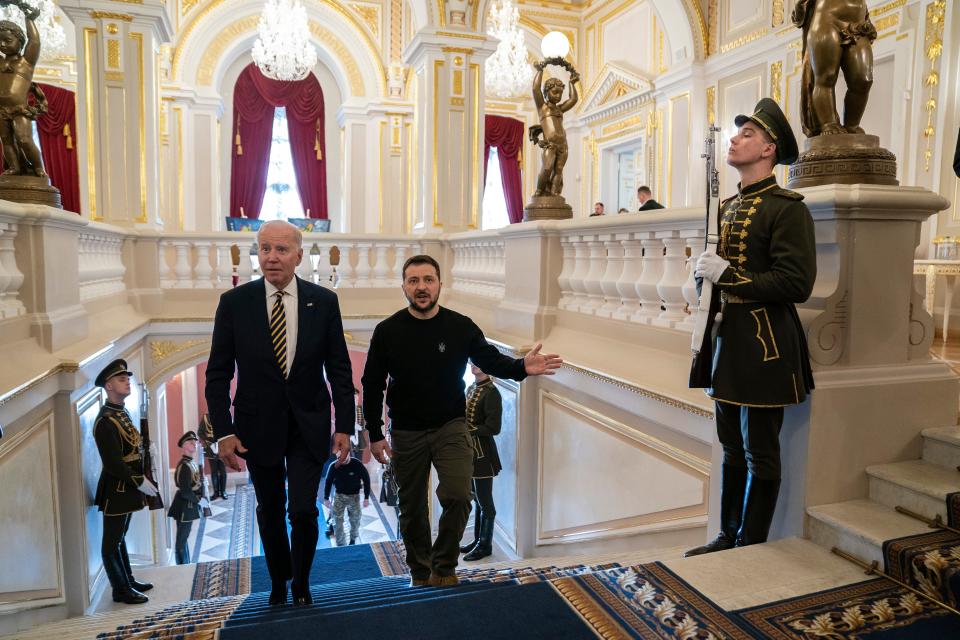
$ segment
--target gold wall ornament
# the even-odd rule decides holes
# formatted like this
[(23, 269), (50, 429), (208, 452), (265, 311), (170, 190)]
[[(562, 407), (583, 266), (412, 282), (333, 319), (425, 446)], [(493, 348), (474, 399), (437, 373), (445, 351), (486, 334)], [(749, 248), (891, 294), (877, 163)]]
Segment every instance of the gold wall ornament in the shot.
[(149, 344), (151, 359), (154, 365), (158, 364), (175, 354), (200, 345), (209, 345), (211, 341), (207, 338), (193, 339), (180, 342), (173, 340), (151, 340)]
[(107, 66), (113, 69), (120, 69), (120, 41), (115, 39), (110, 39), (106, 41), (107, 47)]
[(402, 61), (403, 38), (403, 0), (390, 0), (390, 12), (389, 16), (390, 22), (390, 58), (391, 62), (398, 62)]
[(875, 17), (880, 16), (905, 6), (909, 0), (895, 0), (888, 3), (875, 8), (876, 9), (871, 10), (871, 14)]
[(716, 125), (716, 86), (710, 86), (706, 88), (707, 118), (709, 125)]
[(899, 13), (893, 14), (874, 21), (875, 28), (879, 33), (898, 26), (901, 18)]
[(761, 39), (769, 33), (769, 30), (766, 26), (753, 32), (740, 37), (733, 41), (723, 44), (720, 48), (720, 53), (725, 53), (734, 50), (754, 41)]
[(119, 32), (119, 26), (115, 23), (109, 23), (106, 27), (106, 31), (108, 34), (115, 35)]
[(112, 12), (93, 10), (95, 11), (90, 11), (90, 16), (95, 20), (116, 20), (126, 22), (133, 22), (134, 16), (127, 14)]
[(778, 104), (782, 102), (782, 88), (783, 66), (782, 60), (771, 63), (770, 76), (770, 95)]
[(181, 16), (185, 16), (192, 10), (198, 6), (204, 0), (181, 0)]
[(929, 96), (924, 103), (924, 107), (927, 112), (927, 122), (923, 132), (926, 143), (924, 154), (924, 170), (929, 173), (934, 152), (933, 147), (936, 134), (935, 121), (935, 114), (937, 106), (937, 89), (939, 85), (939, 62), (943, 52), (943, 38), (946, 7), (946, 0), (935, 0), (926, 7), (926, 33), (924, 42), (926, 58), (930, 61), (930, 68), (924, 79), (923, 83), (929, 90)]
[(719, 13), (718, 0), (708, 0), (708, 14), (707, 55), (714, 55), (719, 53)]
[(350, 9), (357, 15), (370, 31), (374, 38), (379, 39), (380, 35), (380, 6), (374, 4), (353, 2), (349, 4)]
[(618, 121), (602, 128), (601, 133), (602, 136), (607, 136), (624, 130), (634, 126), (643, 124), (646, 118), (643, 114), (637, 114), (622, 120)]
[(773, 0), (772, 7), (772, 26), (775, 27), (779, 26), (784, 23), (785, 11), (784, 0)]

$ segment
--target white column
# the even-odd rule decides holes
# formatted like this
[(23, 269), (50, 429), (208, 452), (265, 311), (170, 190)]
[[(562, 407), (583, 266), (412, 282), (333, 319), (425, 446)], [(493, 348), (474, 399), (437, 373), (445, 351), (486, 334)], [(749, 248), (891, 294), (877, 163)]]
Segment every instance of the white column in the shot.
[(686, 242), (683, 238), (673, 237), (678, 232), (659, 232), (658, 237), (669, 233), (671, 237), (663, 237), (662, 240), (666, 248), (666, 253), (664, 259), (664, 271), (657, 285), (658, 294), (664, 302), (664, 309), (652, 323), (657, 326), (672, 327), (686, 318), (685, 310), (686, 302), (683, 293), (683, 287), (687, 274), (684, 267)]
[(644, 233), (641, 243), (643, 248), (642, 269), (641, 277), (636, 284), (636, 290), (641, 302), (640, 310), (633, 316), (632, 321), (648, 323), (660, 314), (661, 299), (657, 288), (657, 284), (662, 276), (664, 267), (663, 244), (661, 240), (654, 237), (652, 233)]
[(586, 303), (580, 305), (579, 310), (583, 313), (596, 314), (603, 303), (603, 292), (601, 284), (601, 279), (606, 267), (606, 253), (604, 245), (599, 235), (595, 235), (588, 241), (589, 255), (589, 270), (584, 279), (584, 286), (587, 296)]

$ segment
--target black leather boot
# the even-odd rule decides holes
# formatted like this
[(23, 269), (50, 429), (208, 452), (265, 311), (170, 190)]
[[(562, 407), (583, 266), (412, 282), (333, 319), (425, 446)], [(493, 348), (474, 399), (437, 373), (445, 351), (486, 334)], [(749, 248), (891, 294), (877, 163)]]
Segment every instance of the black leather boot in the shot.
[(123, 539), (120, 544), (119, 550), (121, 559), (128, 581), (130, 587), (142, 593), (148, 591), (153, 588), (154, 584), (146, 582), (141, 582), (135, 579), (133, 575), (125, 542)]
[(469, 553), (478, 543), (480, 536), (482, 518), (481, 511), (478, 507), (475, 511), (474, 530), (474, 539), (467, 544), (459, 547), (460, 553)]
[(464, 556), (464, 561), (472, 561), (481, 559), (492, 555), (492, 544), (495, 516), (488, 516), (484, 512), (481, 522), (481, 526), (478, 541), (471, 551)]
[(119, 602), (127, 604), (142, 604), (149, 601), (148, 597), (131, 587), (127, 576), (125, 570), (122, 559), (118, 550), (109, 556), (103, 558), (104, 567), (112, 588), (112, 598), (114, 602)]
[(734, 547), (741, 527), (745, 492), (747, 481), (747, 468), (724, 464), (722, 468), (721, 507), (721, 531), (715, 539), (705, 545), (688, 550), (683, 556), (688, 557), (730, 549)]
[(736, 546), (746, 546), (766, 542), (776, 507), (781, 480), (760, 479), (750, 474), (748, 478), (744, 503), (743, 519), (736, 542)]

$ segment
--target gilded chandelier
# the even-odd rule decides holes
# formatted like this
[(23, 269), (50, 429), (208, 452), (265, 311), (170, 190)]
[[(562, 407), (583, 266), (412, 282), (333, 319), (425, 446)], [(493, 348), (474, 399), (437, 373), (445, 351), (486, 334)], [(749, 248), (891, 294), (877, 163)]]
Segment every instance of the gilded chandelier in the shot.
[(299, 0), (266, 0), (258, 25), (258, 37), (253, 47), (252, 56), (255, 63), (262, 73), (269, 78), (284, 81), (300, 80), (306, 77), (317, 63), (317, 53), (315, 48), (310, 42), (310, 35), (306, 10)]

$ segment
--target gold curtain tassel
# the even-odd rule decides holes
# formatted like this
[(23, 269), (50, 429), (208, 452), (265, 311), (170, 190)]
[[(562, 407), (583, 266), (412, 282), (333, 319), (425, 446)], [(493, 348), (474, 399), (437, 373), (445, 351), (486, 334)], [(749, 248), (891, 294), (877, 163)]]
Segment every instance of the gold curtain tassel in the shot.
[(523, 163), (523, 159), (522, 148), (518, 150), (517, 156), (518, 164), (522, 165)]
[(69, 151), (73, 149), (73, 141), (69, 124), (65, 124), (63, 130), (63, 134), (66, 138), (66, 147)]
[(237, 147), (237, 156), (242, 156), (243, 154), (243, 147), (238, 142)]
[(239, 156), (243, 156), (243, 150), (242, 146), (240, 130), (240, 125), (238, 121), (235, 137), (236, 154)]

